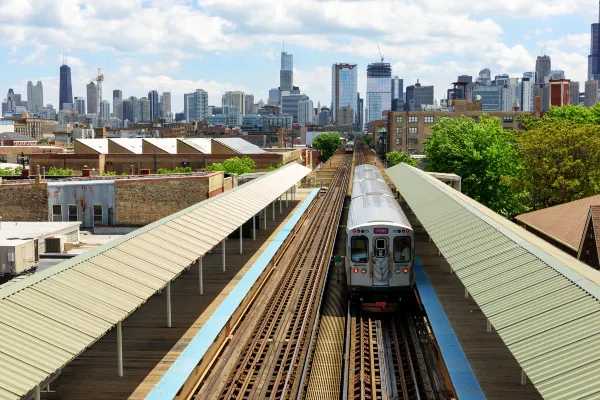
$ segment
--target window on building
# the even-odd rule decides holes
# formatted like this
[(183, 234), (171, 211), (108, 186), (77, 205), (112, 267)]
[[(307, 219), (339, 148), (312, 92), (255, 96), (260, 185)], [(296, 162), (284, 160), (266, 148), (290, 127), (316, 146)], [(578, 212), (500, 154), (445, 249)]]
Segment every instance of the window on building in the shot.
[(396, 138), (396, 145), (400, 145), (401, 143), (401, 139), (400, 138)]
[(98, 204), (94, 205), (93, 204), (94, 222), (95, 226), (97, 224), (101, 225), (103, 222), (103, 209), (102, 205), (96, 205)]
[(402, 128), (398, 128), (400, 127), (396, 128), (396, 133), (397, 135), (401, 135), (402, 133)]
[(68, 221), (70, 222), (74, 222), (78, 221), (78, 206), (75, 204), (69, 204), (68, 207)]
[(434, 123), (434, 116), (425, 116), (424, 118), (424, 122), (428, 124), (430, 124)]
[(504, 116), (503, 119), (504, 122), (508, 122), (512, 123), (513, 121), (513, 117), (511, 116)]
[(418, 135), (418, 128), (416, 127), (409, 127), (408, 129), (408, 133), (412, 135)]
[(398, 124), (402, 124), (403, 118), (402, 116), (397, 116), (396, 119), (396, 123)]
[(408, 145), (418, 145), (418, 139), (416, 138), (409, 138), (408, 141)]
[(62, 222), (62, 205), (58, 204), (56, 204), (52, 206), (52, 221), (55, 222)]
[(408, 118), (408, 122), (411, 123), (418, 123), (418, 116), (409, 116)]

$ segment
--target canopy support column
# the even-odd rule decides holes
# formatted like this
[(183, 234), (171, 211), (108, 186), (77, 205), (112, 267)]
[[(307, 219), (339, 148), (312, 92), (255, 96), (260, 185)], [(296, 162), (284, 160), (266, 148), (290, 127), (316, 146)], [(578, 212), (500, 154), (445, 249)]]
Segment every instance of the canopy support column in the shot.
[(492, 332), (492, 327), (491, 323), (489, 319), (487, 319), (487, 332), (490, 333)]
[(288, 192), (287, 188), (285, 194), (286, 208), (288, 207)]
[(256, 240), (256, 216), (255, 214), (252, 218), (253, 232), (253, 240)]
[(224, 273), (226, 270), (226, 254), (225, 256), (226, 248), (226, 239), (223, 239), (222, 244), (222, 261), (223, 265), (222, 269)]
[(264, 223), (264, 228), (266, 231), (267, 227), (267, 210), (268, 206), (266, 207), (265, 207), (263, 211)]
[(527, 376), (524, 370), (522, 368), (521, 373), (521, 382), (520, 382), (522, 386), (525, 386), (527, 383)]
[(242, 226), (240, 226), (239, 231), (240, 236), (239, 243), (239, 248), (240, 254), (243, 254), (242, 232)]
[(122, 324), (120, 320), (117, 324), (117, 346), (118, 368), (118, 376), (121, 377), (123, 376), (123, 360), (122, 339)]
[(279, 206), (280, 214), (282, 214), (282, 196), (279, 196)]
[(41, 400), (41, 390), (39, 385), (36, 385), (34, 391), (34, 399), (37, 400)]
[(469, 297), (469, 293), (467, 289), (466, 287), (464, 293), (465, 299), (468, 299)]
[(200, 295), (203, 295), (204, 294), (203, 283), (203, 259), (202, 257), (198, 260), (199, 270), (199, 289)]
[(272, 206), (272, 216), (274, 222), (275, 220), (275, 211), (276, 203), (277, 202), (273, 201)]
[(171, 281), (168, 281), (167, 284), (166, 288), (167, 306), (167, 327), (171, 328), (172, 324), (171, 311)]

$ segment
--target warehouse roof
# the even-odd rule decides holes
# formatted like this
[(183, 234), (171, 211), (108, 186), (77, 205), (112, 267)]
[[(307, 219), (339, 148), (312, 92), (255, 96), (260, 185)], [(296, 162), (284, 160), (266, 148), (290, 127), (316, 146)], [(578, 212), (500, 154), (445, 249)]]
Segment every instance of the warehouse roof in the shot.
[(209, 138), (191, 138), (187, 139), (178, 139), (181, 140), (188, 145), (192, 147), (193, 147), (199, 151), (204, 154), (211, 154), (211, 139)]
[(311, 171), (297, 163), (290, 165), (190, 207), (88, 252), (24, 279), (0, 290), (0, 399), (19, 399), (58, 371), (135, 310), (188, 267)]
[(108, 139), (75, 139), (75, 146), (77, 149), (77, 145), (80, 144), (84, 145), (100, 154), (108, 154)]
[(44, 222), (0, 221), (0, 238), (39, 238), (64, 232), (78, 230), (81, 222)]
[(600, 381), (596, 378), (600, 366), (600, 274), (572, 257), (464, 195), (418, 169), (401, 164), (386, 171), (439, 249), (542, 396), (548, 399), (576, 399), (597, 397), (600, 393)]
[(131, 152), (135, 154), (142, 154), (142, 149), (143, 139), (139, 138), (114, 138), (109, 140)]
[(576, 251), (578, 251), (588, 214), (591, 205), (600, 205), (600, 195), (595, 195), (590, 197), (524, 214), (517, 216), (517, 220), (528, 226)]
[(164, 151), (169, 154), (177, 154), (177, 140), (179, 139), (173, 138), (145, 138), (144, 141)]
[(227, 147), (237, 153), (242, 154), (262, 154), (266, 153), (263, 149), (241, 138), (233, 137), (228, 138), (216, 138), (212, 140), (219, 143)]

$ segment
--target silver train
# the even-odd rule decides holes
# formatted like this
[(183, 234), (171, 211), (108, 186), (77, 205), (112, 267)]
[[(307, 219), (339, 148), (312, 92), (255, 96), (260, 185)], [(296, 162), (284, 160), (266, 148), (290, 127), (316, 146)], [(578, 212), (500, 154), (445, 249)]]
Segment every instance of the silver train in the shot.
[(414, 236), (412, 227), (377, 167), (366, 164), (355, 167), (352, 194), (347, 225), (346, 265), (348, 292), (351, 301), (361, 304), (362, 308), (368, 311), (394, 311), (398, 306), (402, 295), (412, 290), (415, 284), (414, 271)]
[(355, 144), (354, 141), (348, 141), (345, 145), (345, 152), (348, 153), (353, 153)]

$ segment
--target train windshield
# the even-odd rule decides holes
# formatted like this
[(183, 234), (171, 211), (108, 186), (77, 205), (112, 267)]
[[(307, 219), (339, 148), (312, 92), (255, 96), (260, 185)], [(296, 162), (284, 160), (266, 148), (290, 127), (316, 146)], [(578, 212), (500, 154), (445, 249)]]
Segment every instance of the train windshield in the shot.
[(368, 238), (364, 237), (351, 237), (351, 261), (354, 262), (365, 263), (369, 261), (368, 242)]
[(403, 236), (399, 237), (394, 237), (394, 262), (399, 263), (406, 263), (411, 261), (412, 252), (411, 251), (411, 238), (407, 236)]

